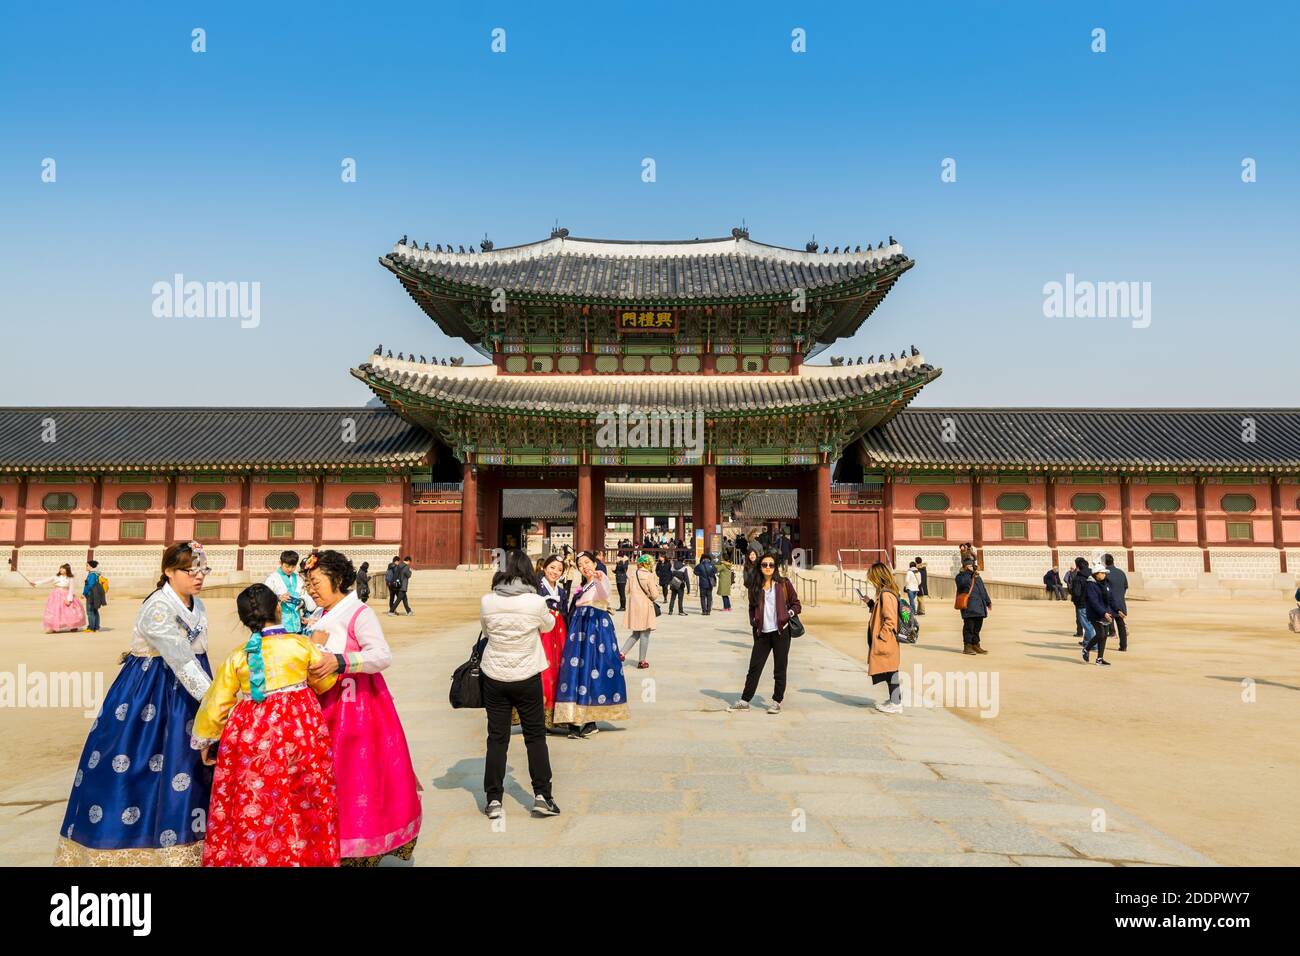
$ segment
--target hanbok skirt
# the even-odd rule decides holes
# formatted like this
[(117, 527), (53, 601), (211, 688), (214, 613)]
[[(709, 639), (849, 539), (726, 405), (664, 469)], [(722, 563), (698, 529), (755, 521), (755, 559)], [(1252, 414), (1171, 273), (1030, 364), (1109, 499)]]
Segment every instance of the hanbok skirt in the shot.
[(67, 589), (55, 587), (49, 595), (43, 613), (43, 629), (48, 632), (75, 630), (83, 629), (87, 622), (84, 606), (75, 595), (70, 603), (66, 602)]
[(556, 724), (570, 723), (581, 724), (603, 720), (610, 721), (627, 720), (630, 716), (623, 665), (620, 660), (616, 632), (609, 612), (591, 605), (579, 605), (571, 615), (556, 687), (553, 720)]
[(271, 693), (260, 703), (245, 698), (235, 705), (220, 741), (208, 815), (208, 830), (203, 852), (203, 866), (252, 867), (339, 866), (338, 815), (328, 732), (315, 692), (305, 687)]
[(358, 673), (345, 675), (319, 699), (330, 737), (338, 808), (340, 852), (344, 863), (360, 859), (375, 864), (381, 856), (391, 854), (408, 860), (421, 825), (421, 809), (417, 781), (405, 735), (390, 692), (381, 674)]
[[(184, 689), (160, 657), (129, 656), (109, 689), (83, 749), (62, 826), (55, 866), (198, 866), (201, 861), (213, 769), (202, 764), (200, 753), (190, 747), (190, 736), (199, 703)], [(202, 669), (211, 674), (206, 655), (197, 655)]]

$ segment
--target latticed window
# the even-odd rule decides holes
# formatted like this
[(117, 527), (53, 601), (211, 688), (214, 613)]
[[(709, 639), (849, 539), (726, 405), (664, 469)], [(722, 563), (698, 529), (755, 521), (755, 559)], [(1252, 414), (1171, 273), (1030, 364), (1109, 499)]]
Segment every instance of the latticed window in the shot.
[(1230, 494), (1222, 496), (1221, 505), (1223, 512), (1246, 513), (1253, 512), (1256, 507), (1256, 502), (1254, 497), (1248, 494)]
[(145, 522), (140, 520), (120, 521), (119, 530), (119, 540), (143, 540), (145, 537)]
[(918, 511), (941, 512), (948, 509), (950, 502), (946, 495), (934, 492), (919, 494), (914, 502)]
[(148, 510), (152, 503), (150, 495), (143, 492), (129, 492), (119, 495), (117, 502), (117, 509), (124, 511), (141, 511)]
[(298, 509), (300, 502), (299, 496), (292, 492), (276, 492), (266, 496), (265, 505), (267, 509), (272, 510), (290, 511)]
[(196, 511), (222, 511), (226, 505), (226, 499), (224, 495), (218, 492), (203, 492), (194, 495), (191, 501), (191, 508)]
[(57, 492), (52, 492), (45, 495), (41, 503), (46, 512), (71, 511), (77, 507), (77, 497), (71, 493)]
[(1151, 536), (1154, 541), (1171, 542), (1176, 542), (1178, 538), (1177, 531), (1177, 523), (1172, 521), (1153, 521), (1151, 524)]
[(1177, 512), (1180, 508), (1180, 499), (1174, 494), (1164, 493), (1149, 494), (1146, 500), (1146, 507), (1148, 511), (1155, 513), (1170, 513)]
[(1071, 505), (1075, 512), (1095, 512), (1102, 511), (1105, 506), (1105, 500), (1102, 495), (1093, 493), (1082, 493), (1072, 496)]
[(45, 524), (45, 540), (50, 541), (61, 541), (70, 539), (71, 535), (71, 523), (67, 521), (47, 521)]
[(1100, 522), (1094, 521), (1078, 521), (1076, 524), (1076, 539), (1080, 541), (1089, 540), (1099, 540), (1101, 537), (1101, 526)]
[(1012, 512), (1027, 511), (1030, 506), (1030, 500), (1027, 494), (1020, 493), (1005, 493), (998, 496), (996, 503), (998, 510), (1006, 512)]
[(375, 521), (372, 519), (353, 519), (350, 523), (350, 537), (355, 539), (358, 538), (373, 538), (375, 534)]
[(347, 496), (346, 503), (347, 509), (360, 511), (373, 510), (378, 508), (380, 504), (380, 500), (377, 494), (370, 492), (355, 492)]
[(291, 520), (274, 520), (269, 522), (269, 538), (279, 540), (288, 540), (293, 538), (294, 532), (294, 522)]
[(925, 520), (921, 522), (921, 538), (924, 540), (942, 540), (946, 539), (946, 522), (943, 520)]
[(1253, 540), (1253, 526), (1251, 522), (1245, 521), (1229, 521), (1226, 527), (1228, 541), (1249, 541)]
[(216, 520), (195, 520), (194, 533), (196, 538), (201, 540), (206, 539), (214, 539), (220, 537), (220, 522)]
[(1002, 523), (1002, 538), (1008, 540), (1020, 540), (1027, 539), (1027, 522), (1023, 521), (1016, 521), (1004, 520)]

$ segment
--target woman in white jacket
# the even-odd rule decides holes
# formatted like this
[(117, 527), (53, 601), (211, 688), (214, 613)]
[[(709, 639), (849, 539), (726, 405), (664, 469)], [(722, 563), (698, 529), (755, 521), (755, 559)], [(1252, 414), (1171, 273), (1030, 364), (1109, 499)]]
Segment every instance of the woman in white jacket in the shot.
[(510, 738), (512, 709), (518, 712), (527, 751), (529, 770), (535, 799), (533, 813), (552, 817), (561, 811), (552, 798), (551, 773), (546, 737), (542, 674), (549, 666), (540, 635), (554, 626), (554, 619), (545, 599), (538, 594), (538, 584), (530, 560), (519, 550), (508, 551), (501, 570), (494, 575), (491, 590), (481, 600), (481, 625), (487, 641), (480, 665), (488, 728), (484, 783), (486, 815), (491, 819), (503, 818), (504, 779)]

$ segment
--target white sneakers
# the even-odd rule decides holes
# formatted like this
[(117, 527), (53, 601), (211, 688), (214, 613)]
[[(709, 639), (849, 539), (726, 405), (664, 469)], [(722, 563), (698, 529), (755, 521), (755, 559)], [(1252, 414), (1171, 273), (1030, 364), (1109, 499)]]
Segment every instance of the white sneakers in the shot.
[(767, 713), (771, 715), (779, 715), (781, 712), (781, 702), (774, 701), (768, 704)]
[(727, 712), (745, 711), (749, 711), (751, 707), (750, 703), (743, 699), (739, 699), (733, 704), (727, 706)]
[(887, 714), (900, 714), (903, 709), (901, 704), (893, 703), (887, 700), (877, 704), (876, 708), (879, 712)]

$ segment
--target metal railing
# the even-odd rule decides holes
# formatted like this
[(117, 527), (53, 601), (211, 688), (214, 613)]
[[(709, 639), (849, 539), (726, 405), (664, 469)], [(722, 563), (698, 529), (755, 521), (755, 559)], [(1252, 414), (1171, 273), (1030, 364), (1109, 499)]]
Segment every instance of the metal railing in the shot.
[(817, 580), (810, 576), (805, 576), (792, 569), (790, 575), (796, 582), (800, 597), (801, 604), (812, 607), (817, 606)]

